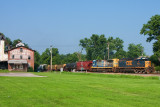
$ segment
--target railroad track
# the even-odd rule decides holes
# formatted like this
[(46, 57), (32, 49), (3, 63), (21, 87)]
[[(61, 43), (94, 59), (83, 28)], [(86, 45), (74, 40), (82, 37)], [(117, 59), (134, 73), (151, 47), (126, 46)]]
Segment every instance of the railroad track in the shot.
[(134, 75), (147, 77), (150, 76), (159, 76), (160, 78), (160, 74), (158, 73), (151, 73), (147, 74), (141, 73), (120, 73), (106, 72), (86, 72), (89, 73), (96, 73), (109, 74), (122, 75)]

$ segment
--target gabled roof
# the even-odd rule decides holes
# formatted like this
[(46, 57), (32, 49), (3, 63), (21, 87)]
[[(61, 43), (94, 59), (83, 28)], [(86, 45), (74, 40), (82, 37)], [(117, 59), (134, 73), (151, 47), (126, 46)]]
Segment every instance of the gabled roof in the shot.
[(18, 42), (20, 43), (16, 44), (16, 47), (25, 46), (22, 42)]
[(15, 47), (7, 51), (15, 50), (14, 49), (22, 47), (35, 52), (35, 50), (33, 50), (24, 46), (18, 46), (20, 47)]
[(4, 35), (1, 35), (1, 32), (0, 35), (0, 40), (5, 40), (5, 39)]

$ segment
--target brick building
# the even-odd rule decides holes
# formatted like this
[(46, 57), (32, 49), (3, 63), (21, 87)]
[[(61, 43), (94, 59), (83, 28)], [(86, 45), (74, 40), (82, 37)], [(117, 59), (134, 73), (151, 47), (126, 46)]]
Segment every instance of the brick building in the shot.
[(12, 48), (12, 49), (8, 51), (8, 70), (11, 71), (27, 71), (28, 67), (32, 67), (34, 71), (34, 50), (24, 47), (24, 44), (20, 42), (20, 43), (17, 44), (15, 48)]

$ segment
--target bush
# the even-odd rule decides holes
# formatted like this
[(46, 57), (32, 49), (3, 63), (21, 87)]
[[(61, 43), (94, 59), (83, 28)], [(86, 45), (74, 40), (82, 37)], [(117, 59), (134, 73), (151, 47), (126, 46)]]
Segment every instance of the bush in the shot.
[(155, 68), (156, 71), (160, 71), (160, 66), (158, 66), (156, 67)]
[(34, 65), (34, 72), (37, 72), (38, 70), (38, 68), (40, 64), (35, 62)]
[(29, 67), (27, 71), (28, 72), (34, 72), (33, 68), (31, 67)]
[(3, 73), (7, 73), (11, 71), (8, 70), (0, 70), (0, 74), (2, 72)]
[(155, 66), (159, 66), (160, 65), (159, 62), (158, 57), (156, 55), (152, 55), (149, 60), (153, 63), (154, 63)]

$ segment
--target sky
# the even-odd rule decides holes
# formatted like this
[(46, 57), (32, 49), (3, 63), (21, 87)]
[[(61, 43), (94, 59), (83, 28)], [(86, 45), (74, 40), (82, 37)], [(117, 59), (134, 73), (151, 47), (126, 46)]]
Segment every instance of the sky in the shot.
[(54, 48), (58, 48), (60, 54), (66, 54), (81, 51), (79, 44), (80, 39), (89, 38), (94, 34), (100, 34), (98, 35), (104, 34), (107, 39), (110, 35), (115, 38), (118, 37), (124, 41), (124, 50), (126, 50), (127, 52), (128, 44), (132, 43), (137, 44), (141, 43), (144, 48), (144, 52), (148, 55), (153, 55), (152, 46), (153, 42), (148, 43), (146, 40), (147, 36), (140, 35), (140, 31), (143, 25), (147, 23), (153, 15), (160, 14), (160, 0), (0, 0), (0, 32), (5, 33), (3, 34), (11, 39), (11, 40), (20, 39), (25, 43), (26, 43), (33, 49), (40, 53), (44, 52), (46, 48), (49, 48), (52, 44)]

